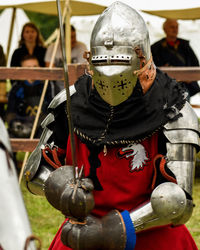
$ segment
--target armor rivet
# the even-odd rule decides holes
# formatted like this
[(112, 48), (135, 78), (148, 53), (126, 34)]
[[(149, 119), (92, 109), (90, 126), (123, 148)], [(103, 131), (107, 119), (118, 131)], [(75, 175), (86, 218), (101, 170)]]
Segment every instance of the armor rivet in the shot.
[(184, 203), (184, 201), (181, 201), (181, 205), (185, 204)]
[(172, 214), (176, 214), (175, 210), (174, 212), (173, 210)]

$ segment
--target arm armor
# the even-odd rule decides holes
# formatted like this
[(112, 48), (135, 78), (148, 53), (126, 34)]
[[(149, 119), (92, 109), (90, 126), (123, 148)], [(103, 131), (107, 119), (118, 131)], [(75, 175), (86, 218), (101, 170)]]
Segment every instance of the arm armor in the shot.
[[(43, 131), (38, 144), (34, 151), (31, 154), (26, 164), (24, 174), (29, 191), (33, 193), (34, 194), (40, 195), (44, 195), (44, 183), (47, 179), (52, 171), (54, 171), (54, 168), (44, 161), (42, 155), (42, 149), (46, 146), (44, 145), (49, 144), (51, 148), (52, 147), (54, 146), (54, 142), (52, 140), (51, 136), (53, 132), (49, 127), (51, 126), (48, 126), (54, 122), (55, 122), (54, 111), (58, 106), (66, 101), (66, 94), (65, 90), (63, 90), (59, 93), (58, 93), (51, 102), (48, 108), (51, 111), (41, 124)], [(74, 85), (70, 86), (70, 95), (72, 95), (76, 92)]]
[(192, 194), (192, 189), (194, 173), (196, 149), (199, 149), (199, 126), (197, 117), (190, 105), (191, 104), (186, 103), (180, 112), (182, 116), (176, 121), (170, 122), (165, 125), (163, 132), (167, 140), (166, 148), (167, 150), (167, 166), (174, 174), (177, 180), (177, 184), (169, 182), (162, 183), (156, 187), (153, 191), (149, 202), (136, 210), (131, 212), (130, 215), (136, 231), (141, 231), (150, 228), (158, 226), (170, 224), (177, 225), (186, 223), (190, 217), (193, 209)]

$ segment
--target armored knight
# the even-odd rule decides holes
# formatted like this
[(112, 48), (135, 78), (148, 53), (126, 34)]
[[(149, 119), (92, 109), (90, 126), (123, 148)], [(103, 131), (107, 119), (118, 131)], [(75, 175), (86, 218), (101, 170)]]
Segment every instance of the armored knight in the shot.
[(91, 52), (87, 54), (90, 67), (89, 74), (82, 75), (70, 90), (71, 94), (72, 116), (76, 144), (77, 166), (79, 170), (75, 176), (72, 162), (70, 138), (68, 134), (67, 116), (65, 108), (66, 95), (63, 91), (56, 96), (49, 107), (49, 115), (42, 124), (44, 129), (39, 144), (28, 160), (25, 171), (25, 176), (28, 189), (35, 194), (45, 195), (48, 201), (65, 215), (66, 219), (51, 244), (50, 249), (105, 249), (134, 249), (138, 250), (197, 249), (194, 241), (184, 224), (191, 217), (193, 208), (192, 189), (196, 152), (199, 148), (199, 133), (198, 120), (190, 105), (186, 100), (186, 92), (182, 86), (155, 67), (151, 55), (148, 31), (142, 18), (135, 10), (120, 2), (115, 2), (102, 13), (98, 19), (91, 35)]

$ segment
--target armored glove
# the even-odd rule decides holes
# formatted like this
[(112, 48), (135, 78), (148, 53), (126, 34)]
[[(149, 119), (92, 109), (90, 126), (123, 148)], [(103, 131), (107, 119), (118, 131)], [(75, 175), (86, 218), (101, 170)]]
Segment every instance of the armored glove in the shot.
[(62, 229), (61, 238), (63, 244), (76, 250), (92, 250), (96, 249), (107, 250), (129, 250), (134, 249), (136, 241), (136, 236), (134, 228), (131, 220), (128, 211), (125, 211), (121, 213), (117, 210), (113, 210), (105, 216), (100, 219), (90, 215), (86, 218), (84, 223), (78, 223), (70, 220), (65, 223)]
[(82, 220), (90, 213), (94, 206), (94, 200), (93, 195), (91, 191), (93, 190), (93, 185), (91, 180), (87, 178), (78, 179), (78, 177), (75, 181), (74, 176), (74, 171), (73, 166), (62, 166), (51, 173), (47, 180), (45, 181), (44, 188), (45, 195), (50, 204), (54, 207), (62, 212), (65, 216), (70, 217), (76, 218), (78, 220)]

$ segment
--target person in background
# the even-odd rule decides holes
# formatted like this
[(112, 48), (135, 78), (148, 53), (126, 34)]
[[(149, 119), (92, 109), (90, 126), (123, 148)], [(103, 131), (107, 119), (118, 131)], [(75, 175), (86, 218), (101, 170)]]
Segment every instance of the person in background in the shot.
[(45, 66), (44, 58), (46, 50), (45, 46), (44, 45), (42, 37), (39, 30), (35, 24), (31, 22), (27, 22), (23, 27), (21, 34), (21, 38), (19, 42), (19, 46), (14, 52), (11, 58), (11, 67), (17, 67), (21, 66), (21, 62), (22, 58), (27, 55), (31, 55), (35, 56), (38, 60), (40, 68)]
[(52, 206), (62, 213), (64, 221), (51, 244), (49, 250), (68, 250), (73, 249), (86, 250), (91, 249), (112, 250), (151, 250), (182, 250), (186, 249), (197, 250), (197, 246), (184, 224), (189, 220), (193, 210), (192, 189), (196, 150), (199, 149), (199, 132), (198, 119), (191, 106), (186, 100), (186, 93), (182, 86), (155, 67), (152, 59), (149, 41), (149, 35), (145, 22), (136, 10), (118, 0), (108, 7), (99, 17), (93, 29), (90, 42), (91, 50), (87, 55), (91, 74), (87, 73), (81, 76), (70, 88), (71, 98), (71, 119), (73, 126), (74, 144), (76, 160), (74, 160), (72, 149), (72, 136), (69, 132), (67, 119), (70, 115), (66, 109), (66, 94), (64, 89), (52, 100), (45, 123), (43, 134), (38, 145), (29, 157), (24, 173), (28, 190), (33, 194), (44, 195)]
[[(8, 130), (11, 137), (17, 137), (22, 138), (26, 137), (26, 138), (30, 136), (34, 120), (37, 112), (41, 94), (43, 90), (44, 82), (39, 80), (34, 80), (29, 79), (21, 81), (15, 81), (9, 93), (8, 101), (8, 105), (6, 113), (6, 120), (8, 124)], [(51, 83), (48, 86), (43, 105), (42, 110), (38, 124), (38, 128), (42, 120), (44, 119), (47, 108), (53, 96), (52, 92)], [(20, 66), (23, 67), (39, 67), (39, 62), (37, 58), (33, 55), (26, 55), (22, 60)], [(40, 135), (39, 129), (37, 129), (35, 137), (39, 137)]]
[[(5, 108), (6, 92), (6, 81), (0, 80), (0, 116), (4, 121), (5, 117)], [(6, 66), (6, 59), (3, 49), (3, 48), (0, 44), (0, 67), (5, 66)]]
[[(166, 19), (166, 20), (163, 24), (163, 29), (166, 35), (166, 37), (158, 41), (151, 46), (151, 49), (154, 62), (156, 66), (184, 66), (182, 67), (191, 66), (199, 66), (199, 63), (197, 57), (194, 52), (189, 43), (189, 41), (177, 37), (179, 25), (176, 19)], [(200, 88), (197, 82), (193, 81), (194, 82), (184, 82), (184, 84), (188, 92), (188, 101), (191, 96), (192, 96), (199, 92), (200, 92)]]
[(3, 48), (0, 44), (0, 66), (6, 66), (6, 59), (3, 49)]
[[(76, 31), (74, 27), (74, 26), (71, 25), (71, 63), (87, 63), (86, 59), (84, 58), (83, 57), (84, 52), (88, 49), (87, 48), (85, 44), (79, 41), (77, 41), (76, 36)], [(63, 65), (63, 61), (61, 48), (61, 44), (59, 43), (56, 53), (53, 65), (53, 67), (62, 67)], [(47, 49), (45, 56), (45, 63), (46, 67), (49, 67), (53, 51), (55, 43), (52, 43)], [(64, 82), (62, 81), (56, 81), (55, 86), (56, 84), (55, 88), (57, 89), (57, 93), (61, 91), (64, 87)], [(65, 24), (64, 26), (64, 31), (65, 29)]]

